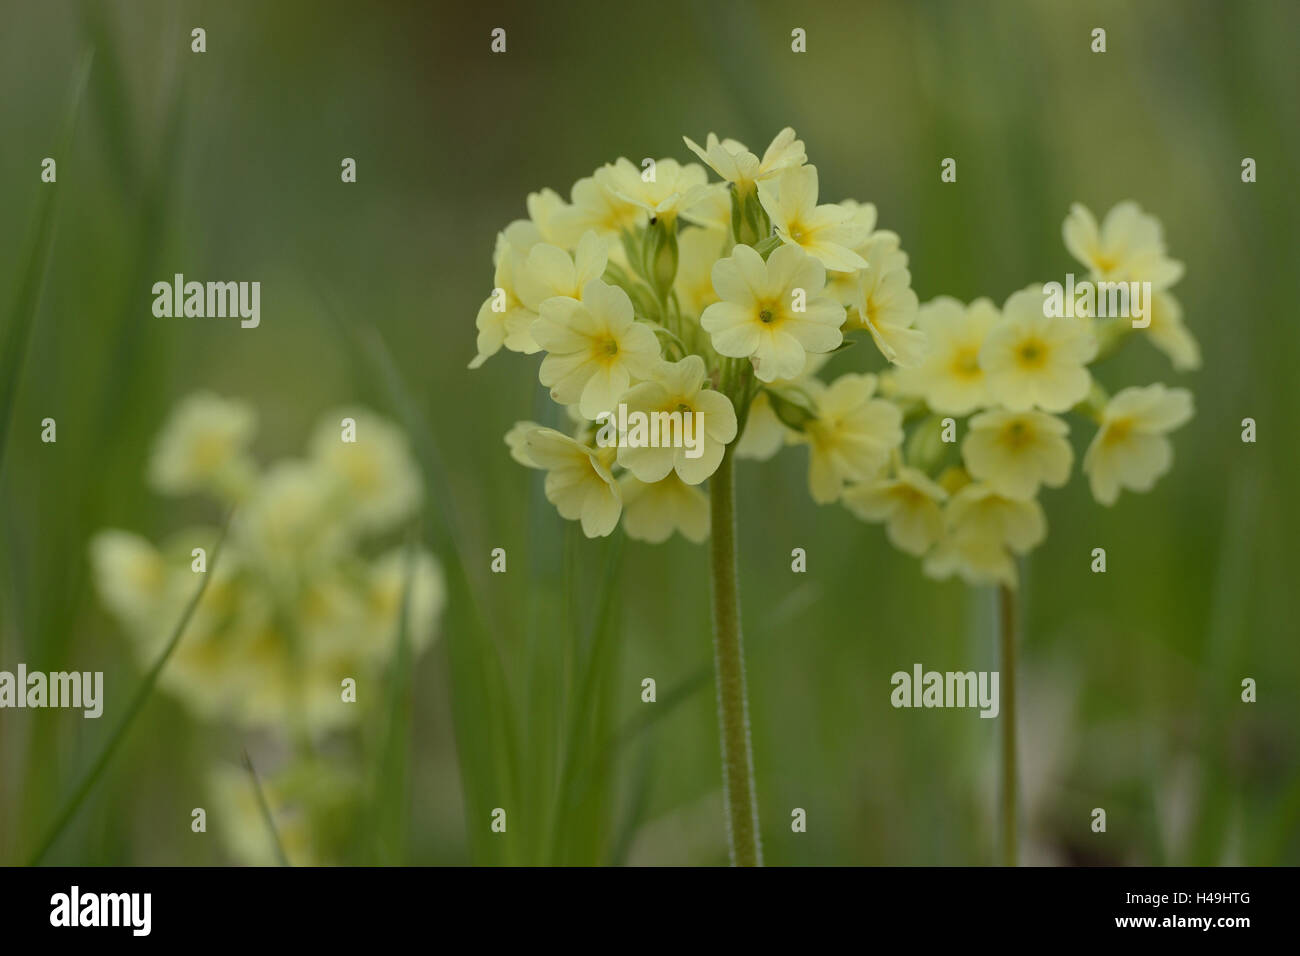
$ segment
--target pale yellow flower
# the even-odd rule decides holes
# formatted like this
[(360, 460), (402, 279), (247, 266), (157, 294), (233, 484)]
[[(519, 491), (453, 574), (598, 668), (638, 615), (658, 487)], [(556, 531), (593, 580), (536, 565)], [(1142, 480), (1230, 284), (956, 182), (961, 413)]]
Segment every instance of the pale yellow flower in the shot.
[(604, 238), (615, 239), (643, 224), (647, 216), (639, 206), (617, 195), (613, 183), (613, 166), (605, 165), (590, 176), (578, 180), (571, 189), (571, 204), (556, 213), (555, 227), (561, 240), (556, 243), (567, 248), (572, 247), (586, 231), (591, 230)]
[(1101, 427), (1086, 451), (1082, 468), (1088, 476), (1094, 496), (1101, 504), (1112, 505), (1117, 499), (1122, 488), (1142, 492), (1150, 490), (1158, 478), (1172, 466), (1173, 448), (1166, 434), (1186, 423), (1193, 415), (1192, 394), (1184, 389), (1170, 389), (1160, 383), (1148, 386), (1125, 388), (1110, 399), (1103, 411)]
[(755, 460), (767, 460), (774, 456), (789, 440), (789, 429), (779, 420), (766, 390), (761, 390), (751, 401), (747, 417), (745, 430), (734, 452), (737, 457)]
[[(797, 441), (797, 433), (780, 420), (775, 411), (766, 389), (761, 389), (751, 402), (744, 432), (736, 446), (734, 453), (737, 457), (758, 460), (770, 460), (782, 447)], [(809, 353), (799, 374), (789, 379), (779, 379), (769, 384), (778, 390), (790, 388), (801, 391), (803, 384), (813, 378), (831, 356), (825, 353)]]
[(237, 499), (245, 493), (257, 470), (248, 456), (248, 447), (256, 430), (257, 415), (247, 403), (222, 398), (209, 392), (197, 392), (183, 399), (168, 418), (155, 442), (149, 464), (149, 480), (154, 489), (165, 494), (180, 494), (202, 491), (214, 493), (226, 498)]
[(847, 315), (845, 329), (866, 328), (883, 356), (893, 364), (906, 368), (915, 367), (923, 361), (927, 350), (927, 341), (924, 332), (912, 327), (918, 315), (918, 297), (911, 287), (911, 277), (906, 265), (906, 256), (898, 250), (898, 238), (890, 232), (879, 232), (861, 248), (869, 266), (856, 273), (852, 306)]
[(850, 486), (843, 493), (843, 503), (862, 520), (886, 523), (887, 538), (901, 550), (919, 558), (940, 538), (944, 527), (941, 505), (948, 497), (947, 493), (920, 470), (901, 466), (896, 477), (876, 480)]
[(991, 400), (1012, 410), (1023, 410), (1035, 407), (1051, 412), (1064, 412), (1085, 398), (1091, 386), (1091, 378), (1085, 365), (1096, 356), (1097, 344), (1090, 323), (1076, 318), (1044, 316), (1041, 288), (1014, 293), (1004, 306), (1002, 320), (988, 332), (979, 355), (979, 364), (984, 370)]
[(544, 486), (546, 496), (566, 520), (579, 520), (587, 538), (607, 536), (617, 525), (622, 508), (620, 489), (610, 470), (614, 460), (615, 449), (593, 449), (553, 429), (539, 428), (525, 435), (525, 444), (528, 457), (538, 468), (546, 471)]
[(729, 236), (731, 227), (732, 209), (730, 190), (726, 184), (715, 183), (693, 192), (690, 199), (689, 207), (682, 211), (682, 219), (706, 229), (719, 231)]
[(1089, 267), (1093, 280), (1115, 282), (1150, 281), (1155, 290), (1164, 289), (1178, 281), (1184, 270), (1183, 264), (1167, 256), (1161, 224), (1155, 217), (1144, 213), (1134, 201), (1124, 201), (1112, 207), (1099, 227), (1092, 213), (1080, 203), (1074, 203), (1063, 224), (1063, 235), (1066, 247), (1077, 260)]
[(276, 838), (288, 863), (294, 866), (326, 866), (339, 864), (347, 853), (350, 829), (342, 823), (355, 817), (365, 796), (362, 777), (345, 762), (320, 758), (298, 758), (285, 767), (268, 767), (259, 760), (257, 768), (258, 783), (275, 831), (273, 838), (249, 773), (242, 767), (222, 764), (210, 772), (207, 783), (212, 805), (208, 822), (233, 862), (249, 866), (279, 866)]
[(782, 246), (774, 251), (766, 262), (750, 246), (738, 245), (730, 257), (717, 261), (712, 270), (713, 286), (722, 300), (705, 308), (700, 325), (711, 334), (713, 347), (720, 355), (752, 359), (757, 377), (764, 382), (793, 377), (803, 368), (807, 353), (830, 352), (842, 342), (843, 308), (822, 293), (826, 276), (822, 264), (795, 246)]
[(759, 181), (758, 194), (776, 232), (784, 243), (797, 245), (822, 262), (826, 268), (841, 271), (853, 271), (867, 267), (867, 261), (853, 251), (853, 247), (865, 239), (861, 227), (855, 224), (850, 210), (835, 204), (818, 205), (818, 174), (814, 165), (786, 168), (777, 178)]
[(567, 248), (573, 248), (566, 238), (565, 212), (567, 205), (561, 196), (549, 187), (527, 195), (526, 204), (530, 220), (537, 230), (539, 241)]
[(407, 580), (409, 572), (409, 597), (407, 609), (407, 626), (411, 652), (417, 655), (429, 646), (436, 633), (436, 626), (446, 602), (446, 587), (441, 567), (432, 554), (421, 548), (408, 557), (406, 547), (398, 547), (380, 556), (370, 565), (365, 597), (369, 624), (365, 632), (377, 636), (376, 646), (383, 652), (381, 661), (394, 651), (401, 618), (403, 596), (408, 587)]
[[(859, 239), (850, 249), (870, 262), (866, 249), (878, 237), (891, 237), (893, 241), (889, 250), (890, 262), (877, 263), (878, 268), (885, 270), (907, 266), (908, 256), (899, 248), (901, 241), (896, 234), (886, 231), (876, 232), (878, 214), (875, 205), (851, 200), (842, 200), (838, 205), (848, 211), (850, 223)], [(858, 295), (858, 270), (838, 271), (828, 269), (826, 292), (847, 308), (855, 309)], [(878, 255), (888, 248), (887, 244), (876, 249)]]
[(511, 457), (518, 463), (525, 466), (535, 468), (539, 467), (528, 454), (526, 440), (528, 434), (535, 430), (544, 427), (539, 424), (531, 421), (519, 421), (504, 435), (504, 440), (508, 447)]
[(171, 594), (169, 568), (163, 557), (150, 541), (124, 530), (110, 529), (95, 534), (90, 543), (90, 563), (95, 585), (105, 606), (131, 629), (139, 629), (155, 624), (158, 610)]
[[(721, 392), (705, 387), (707, 370), (703, 359), (696, 355), (689, 355), (677, 362), (662, 362), (650, 380), (634, 386), (623, 395), (620, 404), (625, 405), (628, 415), (644, 415), (658, 431), (659, 447), (630, 443), (636, 429), (617, 436), (618, 414), (602, 430), (618, 437), (617, 462), (645, 483), (658, 482), (673, 471), (687, 484), (697, 485), (714, 473), (722, 459), (726, 445), (735, 439), (738, 421), (731, 401)], [(651, 441), (648, 433), (639, 440)]]
[(536, 242), (525, 245), (499, 240), (495, 255), (494, 289), (481, 305), (476, 318), (477, 338), (476, 345), (477, 353), (468, 368), (477, 368), (504, 346), (509, 350), (525, 354), (535, 353), (539, 348), (529, 331), (537, 313), (524, 305), (518, 293), (517, 284), (525, 271), (527, 252)]
[(1067, 439), (1068, 425), (1060, 419), (1046, 413), (1032, 410), (1013, 412), (1002, 408), (979, 413), (970, 419), (968, 432), (962, 444), (962, 454), (967, 470), (973, 478), (985, 481), (998, 493), (1011, 498), (1026, 499), (1035, 496), (1041, 484), (1057, 488), (1068, 481), (1074, 453)]
[(655, 161), (652, 175), (649, 168), (640, 168), (621, 157), (611, 168), (610, 187), (618, 197), (644, 210), (650, 218), (672, 223), (678, 215), (687, 211), (708, 194), (707, 175), (702, 167), (694, 163), (682, 164), (671, 158), (665, 158)]
[(720, 257), (727, 239), (726, 230), (691, 226), (682, 229), (678, 235), (679, 263), (674, 288), (683, 314), (697, 320), (708, 306), (719, 300), (712, 283), (712, 266)]
[(814, 402), (817, 417), (806, 424), (800, 441), (808, 444), (810, 453), (809, 483), (813, 500), (823, 504), (836, 501), (847, 481), (868, 481), (877, 477), (903, 439), (901, 410), (893, 403), (873, 397), (877, 382), (876, 376), (868, 374), (845, 374), (829, 385), (811, 379), (805, 386)]
[(651, 375), (661, 354), (658, 340), (649, 326), (635, 321), (633, 307), (626, 291), (595, 279), (584, 287), (582, 301), (564, 297), (553, 297), (542, 303), (541, 313), (533, 326), (533, 336), (548, 353), (542, 362), (539, 374), (541, 383), (550, 388), (552, 399), (563, 404), (578, 403), (583, 415), (593, 419), (601, 412), (612, 409), (633, 378), (646, 379)]
[(1023, 500), (1001, 496), (988, 484), (976, 482), (965, 485), (952, 496), (944, 510), (945, 528), (944, 536), (926, 558), (923, 567), (927, 575), (941, 580), (958, 573), (969, 585), (1000, 583), (1014, 587), (1019, 579), (1012, 554), (1024, 554), (1042, 542), (1046, 535), (1046, 519), (1040, 504), (1035, 499)]
[(806, 160), (805, 147), (792, 128), (786, 127), (778, 133), (766, 150), (761, 160), (746, 148), (744, 144), (732, 139), (719, 140), (713, 132), (708, 133), (704, 149), (688, 137), (683, 137), (687, 146), (725, 181), (735, 184), (741, 195), (750, 192), (757, 182), (774, 177), (786, 168), (801, 166)]
[(623, 526), (629, 537), (651, 543), (663, 543), (676, 531), (691, 542), (700, 543), (707, 537), (709, 529), (709, 499), (698, 487), (687, 484), (671, 471), (664, 479), (653, 483), (642, 482), (630, 473), (622, 476), (620, 483), (624, 503)]
[(232, 534), (257, 562), (268, 569), (268, 577), (296, 580), (301, 566), (319, 566), (337, 558), (351, 536), (349, 528), (342, 520), (344, 514), (337, 475), (318, 461), (285, 459), (271, 466), (260, 480), (246, 504), (233, 514)]
[(280, 783), (275, 777), (260, 773), (258, 782), (270, 813), (275, 830), (275, 837), (269, 829), (250, 776), (243, 767), (223, 766), (211, 772), (208, 784), (213, 814), (221, 823), (214, 827), (226, 852), (240, 865), (269, 867), (280, 865), (275, 841), (277, 837), (287, 860), (294, 866), (318, 865), (323, 862), (313, 851), (311, 822), (302, 808), (286, 802)]
[[(342, 507), (349, 520), (364, 530), (380, 532), (389, 530), (412, 516), (419, 508), (423, 498), (421, 474), (412, 457), (405, 433), (385, 420), (363, 409), (340, 408), (323, 416), (316, 427), (309, 446), (311, 456), (336, 479), (341, 488)], [(354, 426), (347, 433), (356, 441), (345, 441), (342, 422), (350, 418)]]
[(563, 249), (548, 243), (537, 243), (529, 250), (524, 268), (517, 280), (518, 296), (522, 304), (536, 316), (545, 300), (555, 296), (563, 296), (581, 300), (583, 290), (588, 283), (601, 278), (608, 262), (609, 242), (589, 230), (580, 239), (572, 256)]
[(1182, 306), (1170, 292), (1155, 292), (1150, 307), (1150, 325), (1144, 330), (1136, 330), (1138, 334), (1146, 333), (1152, 343), (1169, 358), (1176, 371), (1190, 371), (1200, 368), (1202, 360), (1200, 347), (1195, 338), (1185, 326)]
[(981, 298), (966, 306), (954, 298), (942, 296), (920, 306), (915, 326), (926, 336), (928, 351), (919, 366), (897, 370), (896, 379), (900, 394), (922, 398), (933, 411), (940, 414), (965, 415), (990, 403), (985, 374), (979, 363), (979, 355), (987, 335), (1000, 319), (1000, 312), (990, 300)]

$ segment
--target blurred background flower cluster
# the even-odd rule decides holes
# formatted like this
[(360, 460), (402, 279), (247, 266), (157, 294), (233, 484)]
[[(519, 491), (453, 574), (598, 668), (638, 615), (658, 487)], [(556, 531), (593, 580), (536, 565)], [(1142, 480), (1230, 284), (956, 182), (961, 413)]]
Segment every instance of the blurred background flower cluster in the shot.
[[(387, 673), (397, 662), (399, 638), (409, 643), (404, 652), (415, 658), (429, 645), (446, 594), (440, 569), (430, 552), (397, 544), (376, 554), (373, 545), (409, 523), (421, 505), (422, 483), (401, 431), (371, 413), (343, 408), (325, 415), (312, 432), (307, 456), (283, 459), (262, 470), (250, 455), (257, 414), (249, 404), (202, 392), (182, 398), (161, 430), (148, 463), (149, 481), (159, 494), (206, 494), (231, 517), (228, 537), (202, 525), (174, 532), (160, 548), (129, 530), (99, 531), (90, 542), (90, 563), (99, 597), (128, 635), (142, 670), (158, 659), (199, 586), (199, 573), (212, 573), (181, 640), (162, 671), (159, 684), (198, 719), (255, 731), (273, 762), (267, 780), (269, 810), (295, 863), (329, 862), (337, 812), (356, 811), (365, 792), (353, 758), (322, 758), (320, 747), (338, 745), (338, 732), (354, 726), (386, 699)], [(211, 773), (219, 832), (235, 856), (248, 862), (273, 862), (275, 841), (263, 821), (252, 780), (242, 767), (217, 763)]]

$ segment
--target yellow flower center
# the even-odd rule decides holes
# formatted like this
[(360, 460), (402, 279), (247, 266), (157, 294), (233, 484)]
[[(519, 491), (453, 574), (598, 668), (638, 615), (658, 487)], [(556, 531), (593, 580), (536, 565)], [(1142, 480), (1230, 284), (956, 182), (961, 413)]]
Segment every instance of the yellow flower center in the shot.
[(979, 348), (975, 347), (965, 347), (956, 351), (952, 358), (951, 369), (952, 374), (958, 378), (970, 380), (977, 379), (981, 373), (978, 361)]
[(356, 453), (349, 449), (350, 454), (344, 454), (343, 466), (352, 484), (359, 492), (372, 492), (380, 486), (380, 473), (376, 463), (371, 456), (360, 453)]
[(1003, 443), (1013, 450), (1019, 450), (1030, 444), (1033, 440), (1034, 436), (1032, 428), (1024, 420), (1014, 420), (1006, 425), (1002, 433)]
[(780, 324), (784, 316), (783, 311), (777, 303), (772, 301), (768, 301), (759, 304), (757, 316), (760, 322), (766, 326), (772, 327)]
[(1094, 264), (1096, 269), (1100, 272), (1107, 273), (1114, 269), (1117, 265), (1118, 261), (1116, 257), (1104, 254), (1097, 251), (1094, 255)]
[(1131, 418), (1114, 419), (1106, 424), (1103, 436), (1103, 443), (1110, 445), (1123, 444), (1129, 437), (1133, 431), (1134, 423)]
[(193, 461), (196, 471), (207, 472), (219, 466), (228, 455), (229, 443), (224, 435), (207, 433), (199, 436), (193, 448)]
[(871, 296), (867, 296), (864, 304), (865, 312), (861, 317), (864, 323), (869, 323), (874, 324), (874, 316), (879, 309)]
[(901, 483), (896, 488), (894, 494), (901, 508), (909, 510), (917, 507), (925, 500), (925, 495), (911, 484)]
[(619, 343), (614, 337), (606, 335), (595, 339), (592, 344), (592, 351), (595, 358), (608, 364), (613, 358), (619, 354)]
[(1021, 343), (1018, 347), (1016, 354), (1021, 365), (1028, 369), (1035, 369), (1040, 368), (1046, 363), (1048, 348), (1044, 343), (1036, 339), (1031, 339)]

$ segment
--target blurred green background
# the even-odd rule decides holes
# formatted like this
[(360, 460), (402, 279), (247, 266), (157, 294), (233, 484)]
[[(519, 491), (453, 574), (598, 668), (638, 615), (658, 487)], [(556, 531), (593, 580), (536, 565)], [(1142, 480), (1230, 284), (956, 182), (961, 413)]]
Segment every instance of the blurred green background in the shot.
[[(1044, 498), (1051, 533), (1024, 566), (1023, 746), (1026, 861), (1044, 863), (1300, 863), (1300, 670), (1295, 613), (1300, 341), (1294, 310), (1300, 192), (1299, 7), (1290, 2), (984, 2), (541, 4), (458, 9), (435, 4), (96, 2), (6, 3), (0, 53), (0, 342), (8, 342), (44, 193), (58, 190), (49, 272), (18, 377), (0, 488), (0, 668), (104, 670), (108, 697), (104, 721), (55, 710), (0, 712), (0, 862), (20, 862), (100, 748), (142, 671), (91, 587), (85, 543), (101, 527), (124, 527), (157, 541), (184, 524), (220, 516), (149, 492), (142, 475), (151, 441), (176, 399), (200, 387), (249, 400), (260, 411), (263, 458), (298, 453), (322, 411), (356, 401), (414, 429), (432, 489), (423, 534), (448, 568), (451, 592), (438, 643), (416, 662), (397, 813), (403, 838), (383, 862), (725, 862), (704, 548), (582, 540), (542, 497), (540, 476), (511, 462), (501, 437), (516, 420), (555, 415), (536, 379), (536, 358), (504, 353), (473, 374), (474, 314), (491, 287), (493, 238), (544, 185), (560, 191), (618, 155), (690, 158), (679, 137), (716, 131), (760, 148), (787, 123), (803, 137), (827, 198), (872, 200), (909, 255), (917, 294), (994, 298), (1074, 269), (1059, 232), (1074, 200), (1098, 214), (1129, 197), (1162, 220), (1171, 254), (1188, 267), (1176, 291), (1206, 358), (1200, 372), (1178, 376), (1155, 349), (1134, 346), (1098, 372), (1103, 383), (1185, 385), (1195, 392), (1197, 417), (1175, 435), (1176, 465), (1151, 493), (1097, 506), (1080, 476)], [(995, 669), (992, 595), (929, 580), (874, 527), (809, 500), (802, 449), (739, 469), (741, 582), (760, 811), (771, 864), (981, 864), (993, 861), (996, 724), (964, 711), (892, 710), (888, 675), (900, 668)], [(189, 830), (209, 769), (259, 745), (226, 728), (196, 723), (176, 700), (155, 694), (49, 861), (74, 864), (232, 863), (219, 839)], [(262, 281), (262, 327), (152, 317), (150, 285), (172, 275)], [(95, 53), (70, 149), (58, 152), (79, 62)], [(561, 788), (570, 724), (593, 760), (575, 791)], [(358, 847), (368, 843), (364, 813), (339, 823)], [(490, 834), (489, 811), (509, 807), (509, 834)], [(38, 182), (42, 157), (58, 157), (58, 185)], [(835, 369), (865, 368), (863, 348), (836, 357)], [(1109, 573), (1089, 573), (1090, 549), (1107, 548)], [(363, 746), (358, 773), (391, 773)], [(595, 693), (573, 723), (589, 661)], [(508, 53), (489, 54), (489, 31), (507, 29)], [(791, 548), (808, 550), (808, 574), (790, 573)], [(940, 183), (939, 161), (958, 159), (958, 183)], [(510, 555), (507, 575), (488, 573), (494, 547)], [(41, 444), (39, 422), (57, 418), (58, 444)], [(339, 182), (342, 157), (357, 159), (358, 183)], [(1258, 680), (1258, 703), (1239, 701), (1241, 678)], [(645, 676), (658, 680), (659, 704), (640, 703)], [(1107, 809), (1108, 833), (1089, 831), (1091, 808)], [(1105, 27), (1109, 52), (1091, 54), (1089, 32)], [(1258, 183), (1239, 181), (1244, 156), (1258, 160)], [(190, 53), (192, 27), (207, 29), (207, 53)], [(808, 810), (807, 834), (790, 832), (792, 808)], [(1245, 416), (1258, 421), (1258, 444), (1239, 441)], [(808, 53), (790, 52), (792, 28), (807, 30)], [(494, 693), (487, 645), (508, 690)]]

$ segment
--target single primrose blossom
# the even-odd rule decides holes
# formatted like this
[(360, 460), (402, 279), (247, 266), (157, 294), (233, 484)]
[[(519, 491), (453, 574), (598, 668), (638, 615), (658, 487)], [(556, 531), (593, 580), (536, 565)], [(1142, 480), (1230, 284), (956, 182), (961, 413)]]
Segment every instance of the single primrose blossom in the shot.
[(829, 503), (838, 499), (846, 482), (867, 481), (879, 474), (903, 439), (901, 410), (893, 403), (874, 397), (877, 381), (874, 375), (847, 374), (827, 385), (817, 382), (810, 384), (815, 417), (806, 424), (802, 437), (809, 449), (809, 484), (813, 501)]
[(996, 402), (1014, 411), (1037, 407), (1050, 412), (1066, 412), (1086, 397), (1092, 384), (1087, 365), (1097, 356), (1097, 344), (1089, 323), (1075, 318), (1044, 316), (1042, 292), (1031, 289), (1014, 293), (1004, 306), (1002, 318), (987, 335), (980, 352), (979, 362), (985, 373), (990, 396)]
[(786, 127), (771, 141), (761, 160), (741, 143), (732, 139), (719, 140), (713, 132), (709, 133), (703, 148), (688, 137), (683, 137), (687, 147), (726, 182), (733, 184), (741, 194), (752, 192), (758, 182), (772, 178), (785, 169), (802, 166), (806, 161), (805, 147), (792, 128)]
[(796, 246), (785, 245), (772, 252), (766, 262), (753, 248), (739, 244), (730, 257), (715, 262), (712, 272), (713, 286), (721, 300), (705, 309), (699, 324), (710, 334), (713, 347), (722, 356), (753, 359), (755, 376), (764, 383), (793, 376), (802, 368), (809, 353), (827, 353), (841, 344), (843, 310), (834, 300), (820, 294), (825, 285), (825, 270), (820, 263)]
[(198, 392), (183, 399), (169, 418), (155, 442), (148, 466), (150, 483), (157, 492), (172, 495), (202, 492), (215, 494), (227, 501), (238, 500), (245, 492), (256, 470), (248, 453), (248, 447), (257, 428), (257, 416), (252, 407), (241, 401), (225, 399), (209, 392)]
[(925, 554), (942, 535), (944, 526), (942, 507), (948, 496), (945, 490), (920, 470), (902, 466), (895, 477), (883, 478), (850, 486), (843, 494), (843, 502), (850, 511), (865, 521), (885, 523), (888, 539), (900, 550), (917, 557)]
[(547, 498), (566, 520), (579, 520), (587, 537), (602, 537), (611, 533), (617, 524), (622, 510), (622, 498), (619, 486), (611, 472), (616, 450), (592, 448), (557, 430), (539, 427), (525, 433), (523, 442), (526, 455), (534, 467), (546, 471), (544, 489)]
[(1060, 488), (1068, 479), (1074, 456), (1066, 436), (1069, 428), (1065, 421), (1047, 413), (1031, 410), (1015, 412), (999, 408), (977, 414), (970, 419), (968, 432), (961, 449), (966, 468), (973, 478), (987, 482), (995, 491), (1012, 498), (1028, 499), (1034, 496), (1042, 485)]
[(671, 221), (703, 199), (708, 192), (707, 175), (703, 167), (693, 163), (681, 164), (669, 157), (654, 161), (653, 174), (646, 168), (639, 168), (626, 159), (620, 158), (613, 166), (609, 175), (609, 186), (616, 197), (641, 209), (650, 218)]
[(900, 393), (921, 399), (936, 413), (964, 416), (992, 404), (985, 372), (980, 363), (980, 353), (987, 335), (1000, 320), (1000, 311), (989, 299), (979, 299), (966, 306), (952, 297), (942, 296), (919, 306), (915, 327), (926, 337), (929, 352), (917, 366), (899, 371), (896, 375)]
[(1023, 555), (1041, 543), (1046, 536), (1047, 526), (1043, 509), (1037, 500), (1012, 498), (1000, 494), (987, 484), (976, 482), (965, 485), (950, 498), (944, 513), (944, 532), (938, 543), (925, 558), (924, 567), (926, 575), (941, 579), (957, 574), (969, 584), (998, 583), (1015, 587), (1018, 577), (1013, 555)]
[(1154, 346), (1168, 357), (1174, 369), (1180, 372), (1193, 371), (1200, 368), (1202, 363), (1201, 351), (1197, 341), (1184, 324), (1181, 304), (1169, 291), (1160, 291), (1153, 294), (1148, 325), (1144, 332)]
[[(687, 485), (698, 485), (716, 471), (727, 445), (736, 437), (737, 420), (731, 401), (719, 391), (705, 387), (706, 366), (701, 356), (689, 355), (675, 363), (663, 362), (649, 380), (633, 387), (625, 393), (620, 403), (626, 407), (628, 414), (640, 413), (640, 422), (648, 422), (659, 429), (661, 421), (668, 434), (657, 435), (661, 442), (629, 442), (625, 433), (617, 445), (617, 462), (643, 482), (652, 483), (662, 480), (672, 471)], [(612, 416), (609, 422), (611, 430), (616, 421)]]
[(863, 248), (869, 265), (857, 273), (846, 328), (867, 330), (883, 356), (892, 364), (906, 368), (918, 366), (923, 360), (928, 349), (926, 333), (912, 327), (918, 315), (919, 304), (917, 294), (912, 290), (910, 273), (906, 267), (906, 256), (897, 250), (898, 238), (892, 234), (883, 232), (877, 234)]
[(469, 364), (470, 369), (479, 367), (503, 347), (513, 351), (531, 355), (539, 349), (529, 332), (536, 313), (525, 306), (517, 290), (517, 282), (525, 268), (527, 252), (540, 240), (535, 229), (516, 230), (514, 240), (508, 239), (504, 231), (499, 237), (495, 254), (494, 289), (480, 307), (476, 320), (477, 336), (477, 354)]
[(709, 499), (697, 486), (689, 485), (674, 473), (669, 473), (664, 479), (653, 482), (643, 482), (630, 473), (625, 473), (620, 480), (624, 508), (623, 527), (630, 538), (656, 544), (666, 541), (673, 533), (678, 533), (692, 543), (701, 543), (709, 535)]
[(788, 167), (775, 179), (761, 181), (758, 186), (758, 195), (777, 235), (782, 242), (799, 247), (820, 261), (828, 269), (839, 271), (854, 271), (867, 268), (868, 262), (852, 248), (866, 238), (863, 227), (855, 222), (852, 211), (836, 204), (818, 205), (819, 183), (817, 170), (814, 166)]
[(624, 289), (594, 279), (584, 288), (582, 301), (558, 295), (541, 303), (541, 313), (533, 328), (533, 335), (547, 353), (540, 366), (540, 382), (551, 389), (552, 399), (563, 404), (578, 404), (584, 416), (593, 419), (601, 412), (613, 409), (634, 378), (644, 380), (651, 375), (661, 354), (658, 340), (648, 325), (636, 322), (632, 303)]
[(1091, 212), (1083, 204), (1074, 203), (1063, 225), (1063, 236), (1067, 249), (1080, 262), (1089, 267), (1093, 280), (1114, 282), (1151, 281), (1153, 289), (1162, 290), (1176, 283), (1184, 273), (1183, 264), (1167, 256), (1161, 224), (1156, 218), (1143, 212), (1135, 202), (1127, 201), (1116, 205), (1108, 212), (1100, 226)]
[(1090, 444), (1084, 457), (1083, 468), (1089, 479), (1094, 496), (1101, 504), (1110, 505), (1117, 500), (1121, 489), (1143, 492), (1151, 490), (1158, 478), (1168, 471), (1173, 462), (1173, 446), (1167, 434), (1189, 421), (1194, 413), (1191, 393), (1184, 389), (1170, 389), (1160, 383), (1145, 387), (1129, 387), (1119, 392), (1107, 402), (1100, 416), (1100, 428)]

